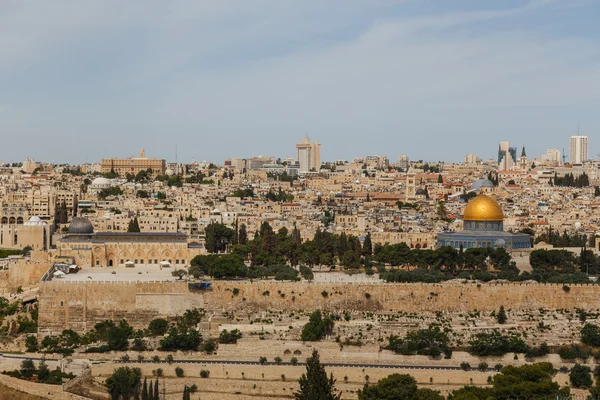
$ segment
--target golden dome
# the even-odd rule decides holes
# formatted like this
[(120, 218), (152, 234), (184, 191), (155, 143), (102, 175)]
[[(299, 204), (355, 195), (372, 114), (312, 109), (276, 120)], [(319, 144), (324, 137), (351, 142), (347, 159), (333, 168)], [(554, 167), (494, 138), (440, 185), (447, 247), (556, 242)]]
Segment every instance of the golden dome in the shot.
[(503, 221), (503, 211), (499, 204), (491, 197), (484, 195), (479, 195), (468, 203), (467, 207), (465, 208), (463, 220), (467, 221)]

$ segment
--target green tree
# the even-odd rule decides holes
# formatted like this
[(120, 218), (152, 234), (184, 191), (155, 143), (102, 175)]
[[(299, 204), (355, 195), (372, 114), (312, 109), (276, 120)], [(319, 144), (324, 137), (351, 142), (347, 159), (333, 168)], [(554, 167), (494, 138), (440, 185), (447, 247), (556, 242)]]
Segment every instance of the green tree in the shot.
[(177, 277), (180, 280), (184, 277), (188, 275), (188, 273), (186, 270), (182, 269), (177, 269), (171, 273), (173, 277)]
[(234, 230), (230, 228), (223, 224), (217, 223), (212, 223), (207, 226), (205, 230), (206, 244), (206, 248), (208, 252), (213, 253), (217, 253), (226, 251), (227, 247), (231, 243), (234, 236)]
[(159, 400), (160, 399), (159, 392), (159, 385), (158, 378), (156, 378), (154, 385), (154, 389), (153, 396), (155, 400)]
[(169, 326), (169, 324), (167, 320), (162, 318), (156, 318), (158, 319), (153, 319), (149, 324), (148, 329), (153, 336), (160, 336), (164, 335), (167, 331)]
[(148, 387), (146, 378), (144, 378), (143, 386), (142, 391), (141, 400), (150, 400), (149, 397)]
[(507, 316), (504, 306), (501, 306), (497, 314), (496, 315), (497, 322), (500, 324), (505, 324), (507, 320)]
[(136, 217), (131, 220), (130, 221), (128, 227), (128, 232), (135, 233), (139, 233), (140, 231), (139, 221), (138, 221), (137, 217)]
[(572, 368), (569, 376), (571, 384), (574, 388), (590, 388), (593, 383), (591, 375), (591, 371), (590, 367), (578, 364), (574, 364), (576, 365)]
[(321, 365), (318, 351), (315, 349), (312, 354), (307, 360), (306, 373), (302, 375), (299, 381), (300, 390), (293, 395), (296, 400), (341, 400), (341, 393), (336, 393), (335, 385), (335, 381), (332, 374), (328, 379), (325, 368)]
[(248, 238), (247, 229), (245, 224), (241, 224), (238, 235), (238, 244), (242, 245), (246, 245), (248, 240)]
[(139, 392), (139, 387), (141, 380), (141, 370), (137, 368), (122, 367), (115, 370), (112, 375), (107, 378), (105, 383), (111, 396), (111, 400), (128, 400), (134, 397), (136, 392)]
[(600, 346), (600, 327), (594, 324), (586, 323), (580, 332), (581, 336), (581, 342), (588, 345), (596, 347)]
[(323, 338), (324, 336), (329, 335), (333, 332), (334, 322), (332, 316), (327, 314), (323, 315), (321, 311), (317, 310), (310, 315), (309, 321), (303, 328), (301, 335), (301, 339), (304, 341), (317, 341)]

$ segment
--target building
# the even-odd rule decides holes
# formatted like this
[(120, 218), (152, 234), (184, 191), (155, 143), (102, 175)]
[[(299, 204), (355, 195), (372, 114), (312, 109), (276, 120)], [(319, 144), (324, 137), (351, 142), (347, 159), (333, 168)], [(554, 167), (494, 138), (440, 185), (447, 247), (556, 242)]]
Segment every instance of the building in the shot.
[(253, 157), (246, 160), (246, 163), (247, 169), (252, 170), (257, 170), (262, 169), (265, 164), (272, 164), (276, 163), (276, 161), (274, 157), (264, 157), (261, 155), (257, 156), (259, 157)]
[(149, 266), (160, 266), (167, 265), (176, 267), (188, 264), (192, 258), (200, 253), (200, 248), (188, 243), (186, 233), (143, 232), (139, 233), (119, 232), (101, 232), (95, 233), (92, 223), (85, 217), (75, 217), (71, 222), (68, 233), (57, 241), (58, 258), (71, 257), (76, 264), (82, 266), (104, 267), (144, 265)]
[(320, 157), (320, 153), (321, 143), (311, 142), (309, 137), (304, 137), (301, 143), (296, 144), (296, 159), (298, 160), (300, 168), (299, 170), (300, 174), (305, 173), (312, 171), (319, 171), (321, 163)]
[(399, 156), (398, 163), (398, 167), (402, 169), (403, 171), (407, 171), (407, 170), (409, 166), (409, 157), (405, 154), (403, 154)]
[(458, 249), (462, 247), (463, 249), (476, 248), (501, 247), (507, 250), (524, 249), (532, 248), (529, 234), (516, 234), (504, 232), (503, 227), (504, 215), (501, 207), (492, 197), (481, 194), (469, 202), (465, 209), (463, 219), (463, 231), (459, 232), (438, 233), (437, 246), (449, 246)]
[(474, 154), (467, 154), (464, 159), (464, 164), (467, 165), (474, 165), (481, 164), (482, 162), (481, 158), (478, 157)]
[(570, 156), (569, 160), (570, 164), (575, 165), (581, 165), (588, 160), (588, 137), (586, 136), (575, 135), (570, 137)]
[(505, 142), (500, 142), (498, 153), (498, 166), (499, 170), (506, 171), (513, 169), (517, 164), (517, 147), (510, 147), (510, 143), (507, 141), (503, 141)]
[(540, 161), (554, 165), (560, 165), (562, 160), (561, 159), (561, 153), (559, 149), (547, 149), (545, 154), (540, 155)]
[(32, 174), (36, 169), (41, 168), (42, 164), (38, 162), (31, 158), (27, 158), (22, 164), (22, 168), (21, 168), (25, 173)]
[(141, 149), (139, 158), (131, 157), (133, 158), (121, 159), (114, 158), (108, 159), (102, 159), (101, 170), (102, 173), (109, 173), (113, 172), (124, 178), (128, 174), (137, 175), (139, 172), (151, 170), (153, 178), (159, 175), (165, 175), (166, 169), (166, 161), (163, 159), (147, 158), (144, 149)]
[[(45, 222), (41, 220), (38, 216), (34, 216), (25, 222), (19, 222), (11, 220), (13, 222), (7, 223), (4, 216), (0, 225), (0, 248), (5, 249), (21, 250), (26, 247), (30, 247), (34, 250), (46, 250), (50, 248), (52, 231), (50, 226)], [(21, 217), (18, 221), (22, 221)]]

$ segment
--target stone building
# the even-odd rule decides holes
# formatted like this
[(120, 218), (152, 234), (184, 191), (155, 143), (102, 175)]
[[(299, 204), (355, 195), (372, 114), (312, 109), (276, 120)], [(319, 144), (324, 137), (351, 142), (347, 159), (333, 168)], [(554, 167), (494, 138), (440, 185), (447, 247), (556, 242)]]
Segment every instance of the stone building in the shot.
[(77, 265), (84, 266), (103, 267), (145, 265), (155, 266), (163, 265), (182, 266), (188, 264), (192, 258), (200, 253), (200, 249), (193, 246), (188, 245), (188, 238), (185, 233), (143, 232), (139, 233), (121, 232), (94, 232), (93, 226), (87, 218), (74, 217), (70, 225), (68, 234), (57, 240), (57, 257), (72, 257)]
[(165, 175), (166, 169), (166, 161), (163, 159), (147, 158), (144, 149), (141, 149), (139, 158), (134, 157), (123, 159), (112, 158), (110, 159), (102, 159), (101, 169), (102, 173), (108, 173), (113, 172), (123, 177), (127, 174), (137, 175), (138, 173), (143, 171), (152, 170), (152, 176), (155, 177), (159, 175)]

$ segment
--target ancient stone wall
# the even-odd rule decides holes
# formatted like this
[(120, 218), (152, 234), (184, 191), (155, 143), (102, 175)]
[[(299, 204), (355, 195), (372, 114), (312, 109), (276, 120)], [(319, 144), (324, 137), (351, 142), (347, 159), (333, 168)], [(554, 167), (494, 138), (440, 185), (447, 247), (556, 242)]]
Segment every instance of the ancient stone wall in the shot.
[[(261, 310), (267, 309), (278, 310), (308, 311), (317, 309), (334, 310), (391, 311), (413, 312), (426, 311), (435, 312), (439, 311), (466, 312), (474, 310), (487, 311), (496, 310), (501, 305), (508, 309), (528, 310), (541, 308), (554, 309), (565, 309), (582, 308), (590, 310), (600, 309), (600, 285), (574, 285), (523, 283), (486, 284), (464, 283), (420, 284), (374, 284), (284, 283), (272, 281), (252, 282), (217, 282), (213, 284), (214, 290), (204, 295), (207, 309), (216, 311), (223, 310), (230, 311), (246, 309)], [(236, 288), (237, 295), (233, 295)]]
[(73, 329), (82, 333), (91, 329), (95, 323), (108, 319), (117, 320), (126, 319), (136, 328), (145, 327), (153, 318), (177, 315), (192, 307), (204, 307), (208, 312), (276, 310), (299, 311), (330, 310), (389, 311), (395, 312), (446, 311), (452, 312), (485, 311), (497, 310), (500, 305), (512, 310), (555, 309), (567, 309), (582, 308), (588, 310), (600, 310), (600, 285), (567, 285), (525, 283), (499, 284), (452, 283), (436, 284), (368, 284), (286, 283), (271, 281), (247, 282), (217, 282), (213, 284), (214, 290), (200, 293), (189, 293), (186, 282), (52, 282), (40, 283), (39, 333), (43, 335), (60, 333), (64, 329)]
[(79, 332), (85, 332), (93, 328), (96, 323), (106, 320), (117, 320), (125, 319), (135, 328), (145, 328), (153, 318), (174, 316), (182, 313), (187, 309), (195, 307), (204, 308), (202, 296), (188, 292), (187, 282), (84, 282), (52, 281), (40, 283), (38, 332), (41, 339), (45, 336), (58, 334), (65, 329), (72, 329)]

